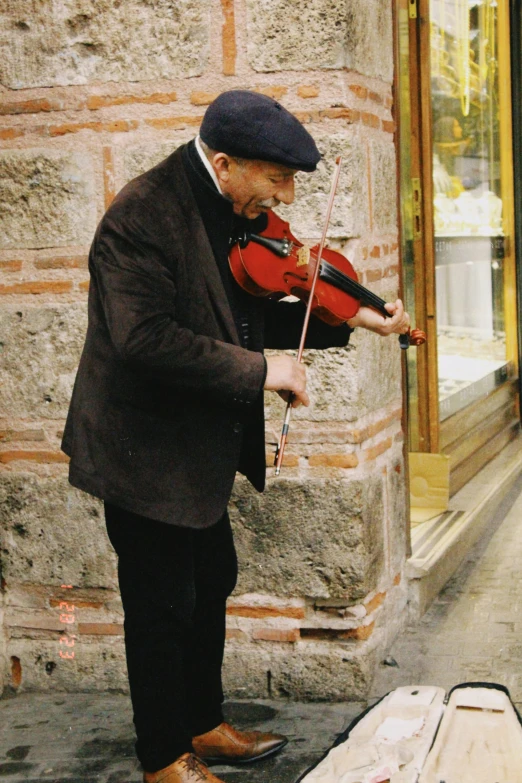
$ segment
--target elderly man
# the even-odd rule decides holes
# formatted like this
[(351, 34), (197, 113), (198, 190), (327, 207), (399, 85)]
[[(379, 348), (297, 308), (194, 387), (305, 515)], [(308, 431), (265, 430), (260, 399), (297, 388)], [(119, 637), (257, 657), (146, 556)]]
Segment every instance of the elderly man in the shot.
[[(70, 483), (104, 500), (108, 534), (118, 556), (118, 575), (125, 616), (125, 642), (138, 752), (146, 783), (220, 783), (201, 759), (230, 763), (252, 761), (278, 751), (287, 742), (284, 736), (236, 730), (223, 721), (221, 674), (225, 635), (225, 604), (236, 583), (237, 565), (227, 506), (237, 469), (261, 492), (265, 484), (263, 389), (293, 393), (293, 405), (308, 404), (305, 368), (287, 355), (264, 358), (263, 347), (287, 348), (298, 345), (304, 305), (250, 297), (235, 283), (228, 266), (229, 240), (240, 231), (259, 232), (265, 226), (267, 210), (294, 199), (294, 176), (298, 170), (313, 172), (321, 156), (306, 129), (277, 102), (247, 90), (224, 92), (206, 111), (199, 137), (126, 186), (117, 197), (99, 225), (90, 254), (89, 324), (64, 436), (63, 449), (70, 457)], [(364, 307), (350, 324), (335, 329), (315, 319), (309, 331), (308, 347), (345, 346), (353, 326), (362, 325), (384, 335), (407, 330), (408, 317), (399, 301), (389, 305), (389, 320)]]

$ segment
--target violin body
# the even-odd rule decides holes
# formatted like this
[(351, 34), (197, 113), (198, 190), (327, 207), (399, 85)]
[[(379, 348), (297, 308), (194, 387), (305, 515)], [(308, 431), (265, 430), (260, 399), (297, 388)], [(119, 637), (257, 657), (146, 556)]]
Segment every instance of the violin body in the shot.
[[(353, 265), (339, 252), (323, 247), (320, 270), (315, 276), (318, 260), (319, 246), (308, 247), (295, 238), (290, 230), (289, 224), (269, 210), (267, 227), (257, 235), (246, 233), (232, 245), (229, 255), (229, 264), (236, 282), (249, 293), (255, 296), (283, 296), (292, 295), (307, 303), (316, 277), (311, 312), (329, 325), (338, 326), (356, 315), (361, 305), (372, 307), (385, 318), (391, 318), (384, 300), (359, 283)], [(422, 345), (427, 337), (420, 329), (413, 329), (399, 336), (399, 343), (404, 350), (410, 345)]]
[[(392, 318), (385, 301), (359, 283), (353, 266), (342, 254), (324, 247), (340, 171), (341, 158), (337, 157), (328, 205), (325, 224), (320, 244), (311, 248), (298, 241), (291, 233), (289, 225), (270, 209), (267, 214), (267, 226), (258, 234), (246, 231), (233, 242), (229, 254), (229, 264), (236, 282), (246, 291), (255, 296), (279, 296), (293, 295), (308, 303), (296, 362), (301, 362), (305, 345), (305, 340), (311, 312), (331, 326), (340, 325), (355, 316), (362, 305), (372, 307), (385, 318)], [(288, 398), (285, 417), (274, 461), (276, 476), (280, 474), (289, 428), (293, 397), (291, 392)], [(399, 345), (405, 350), (410, 344), (419, 345), (427, 339), (422, 331), (408, 329), (408, 333), (399, 335)]]
[[(268, 214), (268, 225), (259, 235), (246, 237), (232, 246), (229, 256), (230, 268), (235, 279), (242, 288), (254, 296), (292, 295), (308, 303), (309, 296), (318, 259), (318, 245), (310, 248), (295, 238), (291, 232), (289, 224), (271, 210)], [(317, 280), (312, 307), (313, 314), (332, 326), (338, 326), (354, 316), (359, 311), (360, 300), (320, 278)], [(322, 255), (322, 264), (335, 267), (343, 276), (357, 282), (357, 275), (351, 263), (339, 252), (324, 247)], [(264, 237), (268, 238), (267, 247), (259, 241)]]

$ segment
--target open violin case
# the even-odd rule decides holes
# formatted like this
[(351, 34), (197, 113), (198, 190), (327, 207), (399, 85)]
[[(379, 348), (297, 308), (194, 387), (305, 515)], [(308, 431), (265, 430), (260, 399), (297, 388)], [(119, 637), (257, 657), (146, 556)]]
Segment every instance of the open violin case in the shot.
[(443, 689), (433, 686), (412, 686), (397, 688), (356, 718), (319, 762), (301, 776), (296, 783), (522, 783), (522, 721), (510, 698), (508, 690), (503, 685), (470, 682), (457, 685), (446, 695)]

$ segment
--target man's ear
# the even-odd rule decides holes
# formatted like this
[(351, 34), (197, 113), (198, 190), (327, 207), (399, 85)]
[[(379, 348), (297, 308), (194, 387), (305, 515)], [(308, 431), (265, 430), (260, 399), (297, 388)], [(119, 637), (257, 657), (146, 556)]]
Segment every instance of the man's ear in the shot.
[(211, 163), (218, 179), (223, 182), (228, 182), (230, 175), (230, 167), (231, 159), (227, 154), (219, 152), (214, 155), (211, 161)]

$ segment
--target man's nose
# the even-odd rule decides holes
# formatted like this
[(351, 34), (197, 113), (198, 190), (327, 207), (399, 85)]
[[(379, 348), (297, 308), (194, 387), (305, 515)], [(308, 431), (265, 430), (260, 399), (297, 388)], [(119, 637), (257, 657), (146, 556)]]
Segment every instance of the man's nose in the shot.
[(276, 199), (281, 202), (288, 205), (292, 203), (294, 199), (295, 184), (293, 178), (292, 178), (280, 184), (276, 193), (275, 196)]

